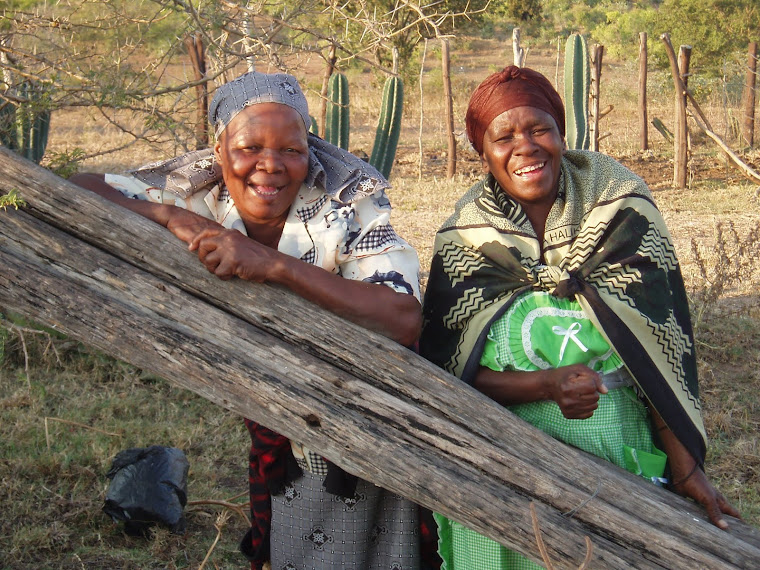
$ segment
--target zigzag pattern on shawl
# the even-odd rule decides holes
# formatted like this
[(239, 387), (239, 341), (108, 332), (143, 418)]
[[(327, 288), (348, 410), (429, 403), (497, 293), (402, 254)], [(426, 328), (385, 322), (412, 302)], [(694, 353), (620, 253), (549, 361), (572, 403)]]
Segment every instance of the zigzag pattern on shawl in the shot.
[(491, 196), (500, 212), (490, 212), (497, 215), (503, 214), (507, 220), (519, 228), (523, 227), (528, 221), (527, 215), (522, 208), (514, 201), (508, 198), (506, 194), (498, 185), (493, 177), (489, 176), (486, 183), (487, 188), (491, 191)]
[(455, 350), (448, 361), (442, 367), (453, 374), (455, 370), (457, 370), (460, 365), (460, 360), (463, 356), (467, 357), (468, 356), (463, 354), (464, 336), (460, 336), (460, 337)]
[(440, 254), (444, 262), (443, 268), (447, 276), (450, 278), (452, 287), (462, 282), (476, 271), (486, 265), (481, 254), (474, 250), (450, 243), (443, 246)]
[(592, 226), (587, 226), (583, 227), (575, 239), (573, 243), (567, 259), (566, 266), (569, 271), (575, 270), (583, 264), (596, 249), (603, 235), (607, 230), (610, 224), (610, 220), (604, 220)]
[(452, 330), (464, 328), (467, 321), (475, 314), (485, 307), (489, 303), (484, 299), (480, 288), (470, 288), (464, 292), (462, 296), (458, 298), (456, 303), (442, 320), (445, 327)]
[(604, 292), (622, 302), (635, 309), (634, 301), (625, 293), (627, 289), (632, 283), (641, 282), (641, 272), (629, 266), (616, 263), (611, 264), (604, 262), (599, 265), (589, 276), (589, 282), (593, 283), (597, 289)]
[(675, 256), (675, 252), (670, 240), (663, 236), (656, 225), (650, 222), (648, 232), (643, 236), (641, 246), (637, 253), (642, 256), (651, 260), (661, 269), (669, 271), (674, 271), (678, 266), (678, 262)]
[(676, 320), (672, 310), (664, 323), (656, 323), (646, 317), (646, 324), (650, 328), (668, 363), (681, 388), (689, 400), (697, 410), (701, 410), (701, 403), (691, 392), (688, 388), (685, 381), (686, 375), (682, 365), (683, 353), (692, 354), (693, 345), (689, 337), (685, 335), (681, 327)]

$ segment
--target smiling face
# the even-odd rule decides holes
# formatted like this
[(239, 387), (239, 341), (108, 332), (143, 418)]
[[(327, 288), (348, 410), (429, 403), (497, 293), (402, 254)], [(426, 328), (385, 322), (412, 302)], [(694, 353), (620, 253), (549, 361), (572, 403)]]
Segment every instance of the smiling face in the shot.
[(542, 233), (545, 220), (557, 195), (561, 161), (565, 146), (554, 118), (546, 112), (533, 107), (522, 106), (513, 108), (500, 114), (491, 122), (484, 135), (482, 161), (484, 170), (492, 174), (503, 190), (523, 207), (536, 230), (537, 221)]
[(236, 115), (221, 134), (214, 148), (215, 156), (221, 166), (224, 180), (232, 198), (246, 226), (253, 225), (273, 225), (284, 221), (301, 185), (308, 173), (309, 156), (306, 128), (300, 115), (291, 107), (277, 103), (262, 103), (247, 107)]

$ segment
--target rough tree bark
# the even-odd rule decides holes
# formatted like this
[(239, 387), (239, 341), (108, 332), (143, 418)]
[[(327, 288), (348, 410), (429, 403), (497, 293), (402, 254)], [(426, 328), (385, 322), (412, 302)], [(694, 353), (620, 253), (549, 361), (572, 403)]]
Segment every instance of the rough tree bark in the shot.
[(529, 513), (533, 505), (546, 547), (557, 568), (576, 568), (586, 555), (585, 536), (593, 542), (592, 568), (752, 568), (760, 557), (760, 532), (733, 519), (729, 533), (708, 524), (701, 507), (551, 438), (405, 348), (321, 310), (282, 289), (238, 281), (222, 282), (206, 272), (186, 247), (163, 228), (54, 176), (49, 172), (0, 148), (0, 194), (16, 189), (27, 204), (20, 210), (0, 210), (0, 304), (161, 376), (239, 414), (255, 419), (320, 451), (343, 468), (453, 518), (540, 562)]

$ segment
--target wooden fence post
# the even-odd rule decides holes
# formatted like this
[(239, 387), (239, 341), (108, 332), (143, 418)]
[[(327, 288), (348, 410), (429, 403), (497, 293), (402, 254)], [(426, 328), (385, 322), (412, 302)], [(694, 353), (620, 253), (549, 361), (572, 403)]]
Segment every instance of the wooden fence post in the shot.
[[(680, 188), (686, 188), (688, 180), (689, 143), (687, 118), (686, 116), (687, 100), (685, 91), (678, 89), (675, 94), (676, 130), (675, 128), (674, 186)], [(688, 87), (689, 66), (692, 47), (687, 45), (680, 45), (678, 59), (678, 72), (684, 87)]]
[(196, 150), (208, 148), (209, 144), (208, 123), (207, 113), (208, 107), (208, 87), (207, 83), (204, 79), (206, 74), (205, 52), (202, 37), (200, 33), (196, 33), (194, 37), (189, 35), (183, 40), (185, 45), (193, 67), (195, 81), (202, 81), (196, 85), (196, 99), (197, 103), (196, 120)]
[[(726, 156), (736, 164), (749, 179), (756, 181), (760, 181), (760, 175), (744, 162), (715, 134), (710, 124), (698, 103), (689, 92), (686, 86), (678, 74), (674, 74), (674, 82), (676, 86), (676, 90), (684, 93), (686, 97), (692, 105), (695, 113), (690, 113), (698, 127), (717, 143), (724, 152)], [(667, 34), (663, 34), (661, 38), (665, 44), (666, 52), (671, 64), (671, 68), (676, 68), (676, 60), (674, 51)]]
[(639, 57), (638, 97), (638, 110), (640, 129), (640, 149), (644, 151), (648, 150), (648, 123), (647, 100), (647, 60), (648, 56), (647, 49), (647, 32), (640, 32), (639, 37), (640, 42)]
[(442, 38), (442, 70), (444, 97), (445, 111), (446, 116), (444, 123), (446, 125), (448, 146), (447, 167), (447, 177), (452, 178), (456, 173), (456, 160), (457, 156), (456, 141), (454, 130), (453, 99), (452, 95), (450, 71), (450, 46), (448, 38)]
[(757, 42), (750, 42), (748, 50), (748, 59), (745, 86), (745, 93), (743, 98), (744, 106), (743, 136), (744, 142), (750, 149), (754, 146), (755, 110), (756, 96), (755, 92), (757, 83), (756, 81), (757, 73)]
[(522, 68), (524, 66), (525, 58), (526, 54), (524, 48), (520, 44), (521, 35), (521, 31), (519, 27), (515, 27), (517, 28), (513, 28), (512, 35), (513, 59), (513, 64), (518, 67)]
[(663, 33), (660, 37), (664, 44), (670, 63), (674, 86), (675, 98), (674, 175), (672, 186), (676, 188), (686, 188), (687, 177), (688, 143), (686, 116), (686, 86), (685, 77), (688, 72), (688, 60), (686, 53), (690, 54), (691, 46), (681, 46), (679, 57), (677, 61), (668, 33)]

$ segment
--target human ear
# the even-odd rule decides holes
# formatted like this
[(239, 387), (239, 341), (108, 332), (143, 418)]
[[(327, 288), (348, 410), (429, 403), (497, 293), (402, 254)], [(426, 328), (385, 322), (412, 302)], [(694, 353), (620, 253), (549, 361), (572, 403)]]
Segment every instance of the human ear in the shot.
[(490, 169), (484, 153), (483, 152), (480, 156), (481, 160), (481, 165), (482, 169), (485, 174), (489, 174), (490, 173)]
[(217, 139), (217, 140), (214, 145), (214, 156), (216, 161), (220, 166), (222, 165), (221, 154), (221, 144), (220, 140)]

